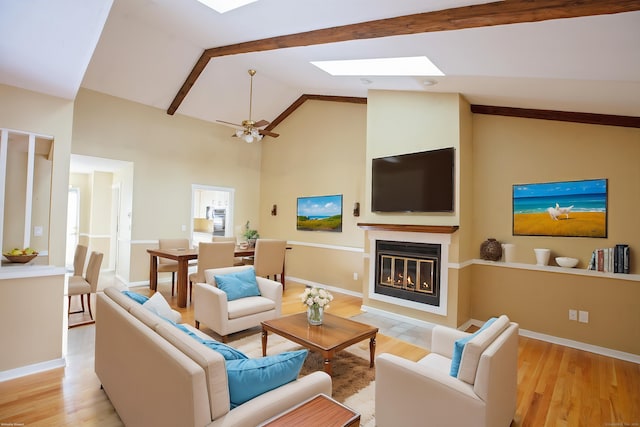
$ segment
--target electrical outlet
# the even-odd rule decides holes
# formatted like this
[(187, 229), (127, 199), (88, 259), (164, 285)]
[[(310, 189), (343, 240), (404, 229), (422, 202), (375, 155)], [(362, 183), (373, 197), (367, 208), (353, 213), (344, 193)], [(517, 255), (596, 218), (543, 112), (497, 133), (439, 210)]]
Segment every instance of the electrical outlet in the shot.
[(588, 323), (589, 321), (589, 312), (587, 311), (579, 311), (578, 321), (582, 323)]
[(182, 225), (181, 228), (181, 229), (183, 232), (187, 231), (187, 227), (186, 225)]
[(355, 272), (353, 274), (353, 280), (358, 280), (358, 274), (359, 273)]
[(573, 321), (577, 321), (578, 319), (578, 315), (577, 310), (574, 309), (570, 309), (569, 312), (569, 320)]

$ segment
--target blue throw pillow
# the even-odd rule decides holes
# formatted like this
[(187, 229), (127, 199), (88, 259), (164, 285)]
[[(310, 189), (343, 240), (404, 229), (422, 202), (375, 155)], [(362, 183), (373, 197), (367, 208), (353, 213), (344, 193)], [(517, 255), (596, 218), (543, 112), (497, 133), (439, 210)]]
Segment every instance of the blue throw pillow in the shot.
[(253, 359), (243, 359), (226, 361), (230, 399), (232, 409), (260, 395), (297, 379), (301, 368), (309, 350), (305, 350), (286, 352), (276, 355)]
[(180, 324), (174, 322), (169, 319), (163, 318), (167, 321), (197, 341), (205, 345), (215, 351), (219, 352), (223, 356), (225, 360), (248, 359), (246, 355), (240, 351), (223, 343), (210, 339), (203, 339), (184, 325)]
[(121, 292), (140, 304), (144, 304), (149, 298), (143, 295), (133, 292), (126, 290), (125, 290)]
[(201, 342), (208, 347), (220, 353), (226, 361), (234, 360), (249, 359), (245, 354), (238, 350), (223, 343), (213, 340), (202, 340)]
[(218, 288), (225, 292), (227, 295), (227, 300), (231, 301), (242, 298), (253, 296), (261, 296), (260, 291), (256, 279), (255, 270), (251, 268), (239, 272), (223, 275), (215, 275), (214, 277)]
[(462, 356), (464, 348), (468, 341), (472, 339), (498, 319), (494, 317), (488, 320), (479, 330), (472, 334), (463, 338), (456, 340), (454, 344), (454, 348), (450, 370), (450, 376), (457, 378), (460, 366)]

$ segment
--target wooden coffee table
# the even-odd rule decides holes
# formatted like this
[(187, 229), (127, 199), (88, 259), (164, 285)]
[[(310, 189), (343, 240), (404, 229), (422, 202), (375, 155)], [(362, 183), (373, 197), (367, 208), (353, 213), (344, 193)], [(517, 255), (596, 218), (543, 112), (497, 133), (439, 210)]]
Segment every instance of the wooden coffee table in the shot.
[(324, 394), (320, 394), (290, 409), (258, 426), (261, 427), (281, 427), (294, 426), (339, 427), (355, 427), (360, 425), (360, 414), (334, 400)]
[(308, 324), (306, 312), (261, 322), (262, 324), (262, 354), (266, 357), (268, 331), (286, 338), (312, 351), (320, 353), (324, 359), (324, 371), (331, 375), (332, 371), (331, 361), (337, 352), (368, 338), (370, 351), (370, 367), (374, 367), (376, 336), (378, 328), (337, 316), (325, 313), (322, 325), (312, 326)]

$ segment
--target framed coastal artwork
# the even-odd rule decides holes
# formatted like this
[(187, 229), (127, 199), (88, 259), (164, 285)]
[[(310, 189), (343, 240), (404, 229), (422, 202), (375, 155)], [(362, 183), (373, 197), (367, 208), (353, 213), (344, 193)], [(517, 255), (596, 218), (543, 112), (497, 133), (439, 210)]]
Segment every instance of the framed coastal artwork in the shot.
[(297, 198), (297, 219), (296, 226), (297, 230), (312, 231), (342, 232), (342, 195), (329, 195), (327, 196), (321, 196), (301, 197)]
[(522, 184), (513, 185), (513, 235), (534, 236), (591, 237), (598, 238), (607, 238), (607, 179), (593, 179), (589, 180)]

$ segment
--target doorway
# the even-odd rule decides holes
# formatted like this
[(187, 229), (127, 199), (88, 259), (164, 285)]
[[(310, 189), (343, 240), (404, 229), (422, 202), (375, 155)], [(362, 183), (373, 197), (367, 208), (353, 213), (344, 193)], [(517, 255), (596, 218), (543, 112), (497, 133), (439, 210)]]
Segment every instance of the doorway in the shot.
[(195, 248), (201, 242), (210, 242), (213, 236), (219, 236), (230, 237), (235, 236), (233, 220), (234, 202), (234, 195), (235, 189), (226, 187), (211, 186), (194, 184), (192, 186), (192, 205), (191, 238), (192, 244)]

